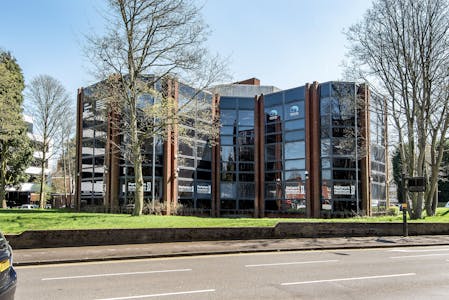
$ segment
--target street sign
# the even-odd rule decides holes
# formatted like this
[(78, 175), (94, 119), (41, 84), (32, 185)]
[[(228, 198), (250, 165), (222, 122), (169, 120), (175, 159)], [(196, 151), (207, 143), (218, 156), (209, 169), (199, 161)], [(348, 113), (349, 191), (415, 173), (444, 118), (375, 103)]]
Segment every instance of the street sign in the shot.
[(413, 192), (424, 192), (426, 187), (426, 182), (425, 177), (411, 177), (407, 179), (408, 185), (408, 191)]

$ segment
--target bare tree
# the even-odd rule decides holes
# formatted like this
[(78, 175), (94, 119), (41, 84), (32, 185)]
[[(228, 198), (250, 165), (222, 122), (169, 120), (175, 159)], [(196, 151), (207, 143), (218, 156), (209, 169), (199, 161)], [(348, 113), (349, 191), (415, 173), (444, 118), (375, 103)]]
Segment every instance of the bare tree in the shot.
[(46, 181), (46, 176), (45, 171), (48, 166), (49, 160), (57, 153), (56, 148), (58, 147), (61, 130), (67, 120), (66, 112), (70, 106), (69, 98), (65, 89), (60, 82), (56, 79), (47, 75), (40, 75), (33, 79), (28, 89), (28, 104), (27, 109), (33, 117), (33, 123), (37, 133), (40, 135), (40, 140), (36, 143), (35, 148), (40, 154), (40, 165), (41, 169), (40, 178), (40, 207), (44, 208), (46, 201), (46, 191), (45, 187)]
[[(129, 160), (134, 167), (135, 183), (135, 207), (133, 215), (141, 215), (143, 206), (142, 149), (143, 143), (148, 136), (161, 135), (171, 131), (180, 121), (179, 114), (187, 104), (180, 108), (173, 100), (173, 96), (167, 92), (170, 80), (168, 77), (180, 80), (195, 87), (199, 91), (222, 79), (224, 64), (216, 57), (210, 58), (203, 45), (208, 33), (199, 9), (192, 0), (108, 0), (109, 10), (107, 17), (108, 26), (103, 36), (88, 36), (86, 53), (96, 67), (97, 76), (110, 88), (106, 93), (109, 107), (116, 109), (121, 113), (126, 112), (126, 116), (120, 126), (121, 135), (127, 138), (127, 149), (121, 153), (129, 156)], [(151, 108), (143, 108), (140, 101), (145, 94), (150, 95), (155, 99), (152, 104), (158, 103)], [(162, 83), (162, 89), (154, 88), (158, 83)], [(197, 98), (195, 94), (190, 99)], [(154, 76), (145, 76), (150, 73)]]
[(358, 65), (358, 72), (371, 82), (379, 84), (380, 90), (388, 96), (388, 110), (400, 149), (405, 175), (410, 176), (425, 176), (429, 180), (425, 193), (413, 194), (409, 204), (409, 213), (412, 218), (421, 218), (423, 205), (429, 215), (434, 215), (436, 207), (436, 191), (439, 170), (443, 156), (443, 144), (446, 139), (449, 126), (448, 110), (449, 106), (448, 90), (449, 72), (449, 17), (448, 2), (444, 0), (377, 0), (366, 13), (363, 20), (348, 29), (346, 34), (350, 44), (350, 56)]

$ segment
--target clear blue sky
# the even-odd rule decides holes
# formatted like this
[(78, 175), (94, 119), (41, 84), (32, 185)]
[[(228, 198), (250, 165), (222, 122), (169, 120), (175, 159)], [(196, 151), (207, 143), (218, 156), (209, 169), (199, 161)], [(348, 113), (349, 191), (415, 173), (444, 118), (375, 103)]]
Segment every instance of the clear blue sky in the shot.
[[(212, 52), (218, 52), (222, 55), (231, 57), (230, 70), (234, 80), (241, 80), (253, 77), (259, 78), (263, 84), (274, 85), (280, 88), (289, 88), (315, 81), (322, 82), (341, 78), (341, 70), (340, 66), (346, 51), (343, 30), (358, 21), (371, 4), (371, 0), (248, 0), (200, 0), (204, 3), (203, 14), (206, 23), (210, 26), (211, 34), (208, 44)], [(94, 80), (87, 70), (90, 64), (84, 59), (82, 49), (83, 40), (82, 35), (90, 30), (101, 30), (103, 24), (100, 12), (104, 5), (102, 0), (1, 0), (0, 35), (0, 48), (10, 51), (16, 58), (23, 71), (26, 83), (39, 74), (47, 74), (60, 80), (74, 99), (77, 87), (90, 85)]]

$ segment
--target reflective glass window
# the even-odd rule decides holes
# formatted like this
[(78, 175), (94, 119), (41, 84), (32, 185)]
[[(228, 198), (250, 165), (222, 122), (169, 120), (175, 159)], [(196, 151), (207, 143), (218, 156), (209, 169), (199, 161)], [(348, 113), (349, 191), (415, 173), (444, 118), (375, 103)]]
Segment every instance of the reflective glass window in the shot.
[(220, 149), (221, 160), (224, 161), (235, 161), (235, 148), (232, 146), (221, 146)]
[(236, 108), (236, 98), (230, 97), (220, 97), (220, 108), (221, 110), (228, 109), (235, 110)]
[(211, 177), (211, 172), (205, 171), (203, 171), (197, 170), (197, 179), (204, 180), (209, 180), (213, 177)]
[(235, 110), (223, 110), (221, 111), (220, 112), (220, 120), (221, 124), (231, 126), (235, 125), (237, 121), (237, 111)]
[(330, 156), (331, 152), (330, 145), (330, 139), (322, 139), (321, 142), (321, 156), (323, 157)]
[(239, 147), (239, 160), (242, 161), (254, 161), (254, 147)]
[(236, 180), (236, 174), (232, 172), (225, 172), (221, 174), (221, 181), (235, 182)]
[(220, 144), (223, 145), (234, 145), (235, 141), (236, 142), (234, 137), (232, 136), (227, 136), (224, 135), (220, 136)]
[(255, 178), (254, 173), (240, 173), (239, 176), (239, 181), (248, 182), (254, 182)]
[(332, 178), (331, 174), (331, 170), (329, 169), (323, 169), (322, 172), (322, 179), (325, 180), (331, 180)]
[(319, 89), (321, 98), (330, 96), (330, 90), (331, 86), (330, 88), (331, 83), (329, 82), (321, 84), (320, 83)]
[(285, 174), (285, 180), (288, 181), (301, 181), (305, 178), (304, 171), (295, 170), (293, 171), (286, 171)]
[(275, 144), (271, 145), (268, 145), (265, 147), (266, 151), (265, 150), (266, 161), (281, 160), (282, 158), (282, 148), (280, 144)]
[(281, 193), (280, 189), (279, 184), (273, 183), (268, 183), (270, 184), (265, 184), (265, 198), (268, 199), (275, 199), (279, 197)]
[(276, 143), (281, 143), (282, 141), (282, 134), (280, 133), (276, 134), (274, 134), (266, 135), (265, 139), (267, 144)]
[(323, 169), (327, 168), (331, 168), (331, 163), (329, 158), (323, 158), (321, 161), (321, 166)]
[(283, 93), (281, 92), (277, 93), (275, 93), (267, 95), (264, 95), (264, 101), (265, 107), (271, 107), (275, 105), (281, 105), (283, 102)]
[(238, 98), (237, 103), (237, 108), (239, 109), (254, 110), (255, 105), (254, 98), (252, 97), (248, 98), (244, 97), (240, 98)]
[(304, 118), (305, 114), (305, 109), (304, 102), (294, 102), (287, 105), (286, 104), (285, 115), (285, 119), (288, 120), (293, 119)]
[(231, 135), (235, 134), (235, 127), (233, 126), (222, 126), (220, 129), (220, 134), (224, 134)]
[(285, 169), (288, 170), (305, 169), (305, 159), (298, 159), (296, 160), (286, 160), (285, 163)]
[(265, 170), (268, 171), (279, 171), (283, 170), (283, 166), (282, 161), (274, 161), (272, 162), (266, 162), (265, 165)]
[(226, 199), (236, 199), (237, 197), (237, 183), (231, 182), (221, 182), (220, 185), (220, 190), (221, 198)]
[(305, 142), (303, 141), (299, 141), (301, 142), (293, 142), (285, 143), (285, 159), (302, 158), (306, 157), (305, 156)]
[(284, 93), (285, 103), (286, 103), (297, 100), (301, 100), (305, 98), (305, 87), (303, 86), (300, 87), (291, 89), (284, 91)]
[(246, 183), (239, 183), (239, 194), (240, 198), (254, 198), (255, 196), (255, 184), (253, 183), (248, 183), (244, 182)]
[(193, 159), (188, 158), (180, 157), (178, 161), (179, 161), (179, 166), (183, 166), (193, 168), (195, 167), (194, 162), (195, 164), (195, 160)]
[(298, 120), (287, 121), (283, 124), (285, 124), (285, 130), (289, 131), (294, 130), (305, 129), (304, 119), (300, 119)]
[(254, 163), (239, 163), (239, 168), (238, 166), (239, 171), (254, 171)]
[(282, 119), (283, 113), (282, 106), (275, 106), (273, 107), (265, 107), (265, 114), (267, 119), (267, 123), (277, 122), (283, 119), (283, 117)]
[(285, 133), (285, 138), (286, 142), (298, 140), (304, 140), (305, 136), (305, 132), (303, 131), (293, 131)]
[(254, 111), (248, 111), (242, 110), (240, 111), (239, 112), (239, 125), (247, 126), (249, 125), (253, 125), (254, 123)]

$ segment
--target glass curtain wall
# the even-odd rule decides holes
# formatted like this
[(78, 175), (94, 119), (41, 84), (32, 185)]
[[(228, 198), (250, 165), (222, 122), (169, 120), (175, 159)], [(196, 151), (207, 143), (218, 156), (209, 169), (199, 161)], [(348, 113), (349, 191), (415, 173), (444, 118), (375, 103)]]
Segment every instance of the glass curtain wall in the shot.
[(254, 120), (254, 113), (255, 105), (254, 98), (250, 97), (220, 97), (220, 121), (222, 126), (220, 130), (220, 185), (221, 211), (225, 214), (252, 214), (254, 211), (255, 187), (254, 146), (255, 139)]
[[(321, 184), (322, 188), (321, 207), (322, 214), (355, 214), (359, 213), (361, 207), (360, 190), (360, 158), (361, 154), (360, 127), (361, 122), (359, 112), (358, 99), (356, 95), (356, 87), (354, 83), (335, 82), (320, 84), (321, 143)], [(359, 147), (355, 147), (358, 143)]]
[(305, 143), (305, 87), (300, 87), (293, 89), (266, 95), (264, 97), (265, 123), (265, 208), (266, 212), (288, 212), (305, 214), (306, 210), (305, 171), (306, 146)]
[(382, 211), (387, 208), (386, 197), (386, 147), (385, 149), (386, 141), (386, 104), (384, 99), (372, 92), (370, 95), (369, 111), (370, 115), (370, 150), (371, 173), (371, 203), (373, 211)]
[(90, 88), (84, 88), (83, 110), (82, 123), (82, 171), (80, 175), (81, 183), (81, 191), (80, 196), (81, 202), (81, 206), (98, 206), (103, 205), (103, 198), (105, 193), (104, 186), (104, 170), (105, 152), (107, 136), (106, 105), (104, 99), (96, 99), (92, 95), (94, 91)]
[(179, 127), (178, 154), (178, 200), (186, 212), (189, 211), (204, 213), (210, 212), (211, 207), (212, 189), (212, 145), (209, 140), (207, 132), (211, 125), (212, 105), (212, 94), (205, 92), (200, 92), (188, 86), (179, 83), (178, 107), (182, 115)]

